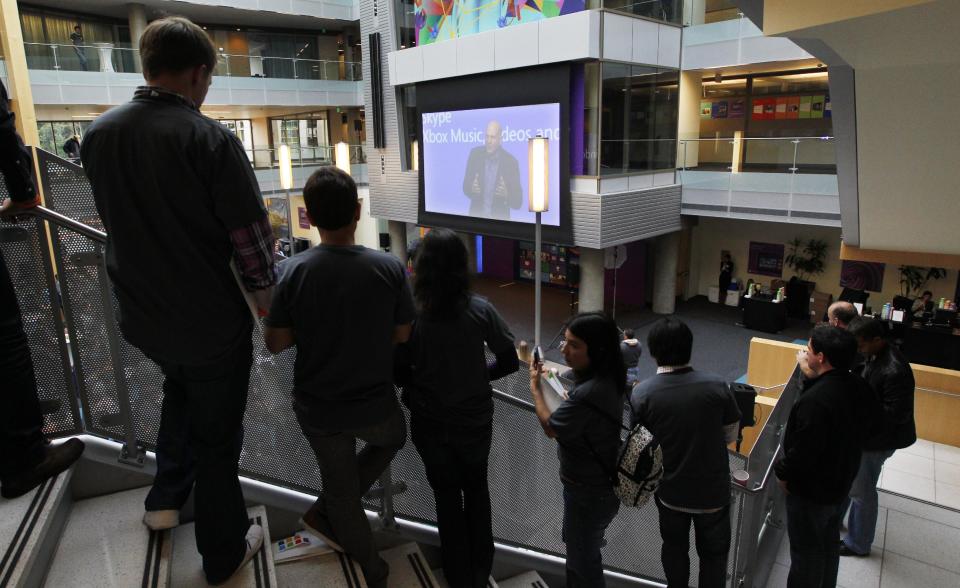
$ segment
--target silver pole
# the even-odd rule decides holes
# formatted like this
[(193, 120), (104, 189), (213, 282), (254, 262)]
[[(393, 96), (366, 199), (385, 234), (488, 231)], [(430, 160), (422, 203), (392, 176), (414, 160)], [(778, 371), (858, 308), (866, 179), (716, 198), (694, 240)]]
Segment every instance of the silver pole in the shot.
[(127, 384), (121, 347), (121, 340), (118, 329), (104, 253), (101, 245), (97, 244), (94, 249), (99, 261), (97, 266), (98, 280), (100, 287), (100, 295), (108, 346), (116, 389), (120, 422), (123, 429), (124, 443), (118, 460), (122, 463), (139, 467), (144, 467), (145, 448), (138, 442), (129, 389)]
[(535, 323), (534, 344), (535, 348), (539, 348), (541, 343), (541, 266), (542, 245), (541, 232), (541, 212), (536, 212), (535, 247)]

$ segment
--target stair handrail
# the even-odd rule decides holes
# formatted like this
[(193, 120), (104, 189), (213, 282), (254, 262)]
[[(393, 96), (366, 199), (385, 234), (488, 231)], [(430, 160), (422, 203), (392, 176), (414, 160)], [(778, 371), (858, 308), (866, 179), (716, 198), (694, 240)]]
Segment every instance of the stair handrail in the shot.
[(73, 219), (40, 205), (33, 208), (28, 209), (18, 214), (18, 216), (33, 215), (57, 225), (73, 231), (101, 244), (105, 244), (107, 240), (107, 233)]

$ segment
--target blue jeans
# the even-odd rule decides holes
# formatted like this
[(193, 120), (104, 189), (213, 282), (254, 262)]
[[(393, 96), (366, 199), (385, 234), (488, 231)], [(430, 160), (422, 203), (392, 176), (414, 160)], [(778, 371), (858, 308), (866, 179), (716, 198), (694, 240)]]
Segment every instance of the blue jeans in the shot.
[(605, 584), (603, 573), (601, 550), (606, 544), (604, 537), (605, 531), (619, 510), (620, 502), (611, 487), (596, 487), (577, 485), (564, 481), (564, 513), (562, 534), (566, 547), (566, 587), (571, 588), (602, 588)]
[(185, 503), (192, 489), (194, 494), (196, 544), (203, 559), (203, 568), (209, 582), (213, 584), (225, 581), (238, 566), (246, 551), (245, 536), (250, 525), (238, 473), (244, 431), (243, 426), (252, 360), (252, 341), (249, 335), (220, 363), (199, 366), (157, 361), (165, 377), (163, 387), (164, 395), (156, 449), (157, 471), (152, 487), (145, 500), (145, 508), (149, 511), (172, 509), (179, 510)]
[(837, 581), (839, 562), (839, 552), (840, 504), (818, 504), (794, 495), (788, 495), (786, 499), (787, 515), (787, 527), (790, 544), (791, 564), (787, 584), (788, 588), (835, 588)]
[(840, 513), (841, 519), (849, 506), (848, 531), (843, 540), (847, 547), (854, 552), (862, 554), (869, 554), (874, 540), (878, 510), (877, 482), (879, 478), (883, 464), (894, 453), (893, 449), (880, 451), (863, 451), (859, 471), (854, 480), (848, 497), (845, 501)]

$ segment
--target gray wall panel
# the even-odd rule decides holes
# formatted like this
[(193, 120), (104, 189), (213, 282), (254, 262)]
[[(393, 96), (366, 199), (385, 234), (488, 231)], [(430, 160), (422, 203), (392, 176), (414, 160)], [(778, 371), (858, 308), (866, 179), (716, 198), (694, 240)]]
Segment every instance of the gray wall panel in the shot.
[[(370, 209), (373, 216), (384, 219), (416, 223), (418, 210), (418, 177), (416, 172), (405, 172), (401, 170), (399, 121), (395, 89), (389, 85), (386, 54), (397, 48), (393, 25), (394, 19), (393, 11), (395, 4), (388, 0), (360, 1), (360, 20), (362, 41), (364, 85), (364, 105), (369, 117), (368, 124), (372, 125), (372, 86), (370, 80), (370, 60), (368, 35), (377, 32), (381, 35), (383, 87), (384, 122), (387, 145), (385, 149), (374, 149), (372, 128), (367, 133), (368, 170), (370, 190)], [(377, 13), (376, 20), (373, 13), (376, 7)]]

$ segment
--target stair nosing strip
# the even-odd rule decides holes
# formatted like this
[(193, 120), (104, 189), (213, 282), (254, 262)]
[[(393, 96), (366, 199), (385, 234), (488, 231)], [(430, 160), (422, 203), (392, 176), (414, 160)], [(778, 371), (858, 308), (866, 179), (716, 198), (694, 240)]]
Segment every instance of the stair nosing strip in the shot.
[(158, 535), (156, 543), (156, 551), (154, 555), (154, 562), (153, 577), (152, 579), (154, 588), (158, 588), (160, 585), (159, 579), (161, 558), (162, 560), (163, 547), (167, 533), (164, 531), (160, 531)]
[[(257, 588), (263, 588), (261, 578), (260, 561), (259, 554), (254, 554), (253, 558), (254, 576), (255, 583)], [(255, 524), (259, 524), (259, 517), (247, 519), (251, 525)]]
[(362, 584), (360, 579), (357, 573), (357, 564), (352, 560), (348, 558), (349, 569), (350, 575), (352, 579), (353, 585), (357, 587), (357, 588), (361, 588)]
[[(255, 557), (261, 561), (261, 565), (260, 567), (265, 588), (271, 588), (268, 563), (266, 556), (266, 550), (269, 544), (265, 542), (261, 545), (259, 552)], [(257, 524), (264, 528), (262, 517), (258, 515), (256, 518)], [(264, 529), (264, 533), (266, 533), (266, 529)], [(260, 583), (258, 580), (258, 586)]]
[(156, 538), (156, 531), (152, 530), (148, 530), (148, 545), (145, 556), (142, 575), (141, 588), (151, 588), (154, 586), (151, 581), (151, 576), (152, 562)]
[[(6, 551), (2, 560), (0, 560), (0, 576), (2, 576), (7, 566), (8, 562), (15, 566), (15, 562), (10, 562), (11, 557), (16, 545), (18, 545), (28, 520), (31, 516), (40, 498), (42, 486), (34, 495), (27, 510), (24, 514), (11, 542)], [(4, 586), (7, 584), (4, 581), (0, 586)]]
[(415, 551), (408, 554), (407, 557), (411, 564), (421, 583), (425, 588), (435, 588), (430, 580), (419, 553)]
[(35, 498), (42, 494), (43, 496), (36, 505), (29, 517), (25, 516), (24, 521), (28, 518), (32, 519), (28, 525), (26, 532), (22, 537), (13, 559), (9, 562), (9, 566), (2, 579), (0, 579), (0, 586), (7, 586), (21, 556), (33, 532), (35, 526), (48, 500), (56, 481), (59, 477), (59, 475), (50, 478), (38, 488)]
[(354, 584), (352, 582), (352, 575), (350, 572), (350, 562), (342, 552), (337, 552), (338, 561), (340, 562), (341, 568), (344, 578), (347, 582), (348, 588), (354, 588)]

